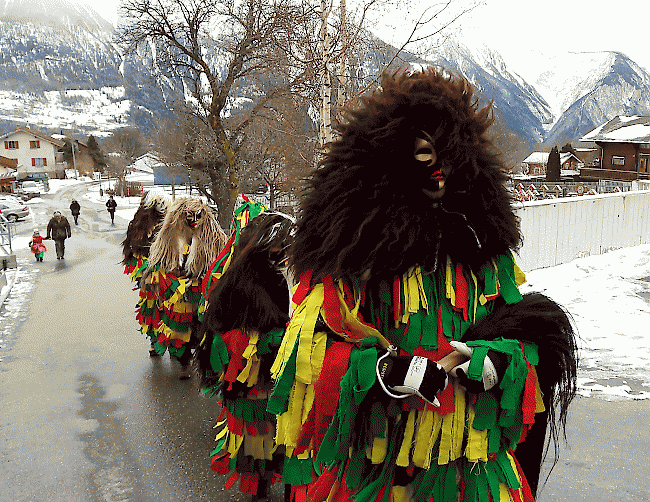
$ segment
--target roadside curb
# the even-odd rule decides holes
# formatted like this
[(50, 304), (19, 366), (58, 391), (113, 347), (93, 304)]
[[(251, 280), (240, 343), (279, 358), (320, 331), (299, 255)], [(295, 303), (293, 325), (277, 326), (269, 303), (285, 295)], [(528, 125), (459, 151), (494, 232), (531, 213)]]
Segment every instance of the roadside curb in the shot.
[(0, 272), (6, 280), (6, 284), (3, 284), (2, 288), (0, 292), (0, 305), (3, 305), (10, 293), (16, 280), (18, 269), (7, 269), (7, 270)]

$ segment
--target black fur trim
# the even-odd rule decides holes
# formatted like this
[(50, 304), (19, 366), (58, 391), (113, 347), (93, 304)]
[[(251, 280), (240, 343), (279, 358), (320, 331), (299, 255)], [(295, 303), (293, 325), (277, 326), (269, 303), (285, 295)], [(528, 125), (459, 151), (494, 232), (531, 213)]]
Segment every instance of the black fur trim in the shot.
[[(303, 200), (290, 260), (297, 277), (312, 269), (315, 281), (327, 277), (357, 277), (380, 274), (384, 277), (399, 276), (417, 264), (428, 271), (448, 255), (456, 263), (476, 268), (498, 255), (517, 248), (521, 242), (517, 219), (512, 210), (509, 196), (503, 185), (505, 178), (502, 164), (485, 134), (492, 121), (491, 105), (479, 109), (471, 84), (464, 78), (432, 69), (421, 73), (384, 75), (380, 90), (362, 99), (360, 107), (347, 113), (346, 120), (338, 127), (340, 135), (329, 147), (319, 169), (314, 172)], [(431, 138), (438, 159), (431, 168), (414, 158), (416, 138), (424, 136)], [(423, 190), (435, 191), (439, 184), (434, 178), (434, 170), (441, 170), (446, 178), (444, 193), (439, 199), (433, 199)]]

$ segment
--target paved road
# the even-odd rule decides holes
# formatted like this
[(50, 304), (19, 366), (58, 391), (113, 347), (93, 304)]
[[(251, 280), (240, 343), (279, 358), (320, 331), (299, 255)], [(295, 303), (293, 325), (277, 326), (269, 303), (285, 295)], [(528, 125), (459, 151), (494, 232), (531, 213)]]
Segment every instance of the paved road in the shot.
[[(62, 190), (34, 208), (35, 220), (19, 223), (19, 234), (30, 235), (34, 224), (43, 231), (53, 210), (66, 210), (73, 196), (83, 203), (80, 223), (67, 243), (66, 261), (57, 261), (51, 248), (44, 263), (35, 263), (27, 249), (15, 249), (21, 268), (13, 291), (0, 314), (0, 462), (0, 502), (44, 501), (138, 501), (147, 502), (229, 500), (245, 500), (237, 491), (222, 492), (223, 480), (207, 468), (207, 456), (212, 447), (212, 425), (218, 411), (214, 400), (200, 396), (194, 381), (178, 381), (178, 369), (168, 358), (149, 360), (146, 340), (137, 332), (133, 309), (137, 296), (121, 272), (119, 246), (128, 222), (117, 217), (113, 227), (103, 206), (82, 201), (83, 186)], [(570, 449), (561, 449), (560, 460), (538, 496), (538, 502), (650, 501), (650, 465), (650, 402), (608, 402), (593, 398), (578, 398), (572, 406), (568, 430)], [(282, 500), (278, 489), (272, 493), (274, 502)]]
[[(166, 358), (149, 360), (145, 338), (138, 332), (134, 314), (137, 293), (132, 291), (130, 281), (121, 274), (121, 242), (128, 222), (117, 218), (113, 227), (104, 208), (83, 201), (76, 188), (33, 206), (36, 225), (43, 231), (54, 209), (67, 209), (73, 195), (81, 201), (82, 212), (78, 228), (72, 225), (73, 236), (67, 240), (64, 261), (56, 261), (51, 240), (43, 263), (36, 263), (27, 249), (15, 249), (21, 270), (5, 310), (20, 303), (18, 311), (4, 313), (0, 324), (3, 329), (0, 370), (0, 501), (112, 501), (241, 500), (239, 494), (222, 492), (223, 481), (208, 469), (208, 456), (213, 446), (212, 426), (218, 410), (215, 400), (202, 397), (193, 381), (178, 381), (178, 367)], [(31, 220), (18, 224), (18, 234), (31, 235)]]

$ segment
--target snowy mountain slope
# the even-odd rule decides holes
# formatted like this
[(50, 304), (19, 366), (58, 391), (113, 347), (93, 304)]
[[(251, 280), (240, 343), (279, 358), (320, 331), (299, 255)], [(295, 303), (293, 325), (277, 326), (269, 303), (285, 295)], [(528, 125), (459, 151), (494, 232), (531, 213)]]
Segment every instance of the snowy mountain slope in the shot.
[[(0, 131), (30, 123), (49, 131), (77, 131), (89, 134), (104, 134), (112, 129), (126, 125), (147, 125), (153, 115), (168, 114), (169, 102), (182, 95), (169, 80), (151, 70), (155, 67), (150, 53), (145, 52), (133, 58), (125, 59), (111, 41), (113, 27), (96, 14), (89, 15), (91, 8), (69, 4), (58, 0), (63, 6), (48, 24), (38, 17), (38, 4), (21, 0), (6, 0), (0, 19)], [(16, 11), (26, 7), (21, 21), (6, 19), (16, 19)]]
[(69, 27), (82, 26), (91, 31), (109, 31), (112, 25), (98, 14), (90, 5), (83, 3), (73, 3), (67, 0), (49, 0), (45, 2), (38, 0), (4, 0), (0, 5), (0, 19), (4, 22), (23, 23), (27, 22), (36, 25), (43, 25), (63, 27)]
[(553, 121), (553, 114), (549, 105), (541, 95), (519, 75), (511, 71), (498, 53), (483, 45), (471, 48), (454, 39), (447, 39), (435, 53), (425, 58), (432, 63), (451, 69), (456, 69), (468, 78), (478, 89), (486, 100), (493, 100), (495, 113), (514, 131), (519, 133), (523, 140), (530, 145), (542, 141), (548, 128)]
[[(181, 82), (162, 74), (156, 65), (153, 46), (126, 60), (111, 41), (113, 27), (90, 7), (76, 3), (84, 0), (3, 0), (0, 4), (0, 131), (30, 123), (49, 132), (70, 131), (100, 135), (127, 124), (148, 127), (155, 117), (169, 115), (172, 102), (188, 98)], [(498, 53), (483, 44), (469, 46), (457, 39), (449, 38), (421, 61), (461, 72), (476, 86), (484, 100), (493, 100), (495, 114), (532, 149), (538, 142), (574, 139), (619, 114), (650, 114), (650, 75), (622, 54), (612, 52), (572, 54), (539, 59), (539, 64), (528, 62), (525, 75), (509, 66)], [(387, 62), (387, 53), (379, 42), (377, 51), (359, 57), (355, 73), (361, 83), (377, 73)], [(256, 91), (244, 81), (233, 103)], [(215, 55), (213, 63), (216, 68), (226, 64)]]
[(577, 138), (618, 115), (650, 115), (650, 76), (645, 70), (621, 53), (615, 52), (608, 52), (584, 79), (568, 89), (564, 103), (565, 109), (547, 136), (547, 141), (560, 142)]

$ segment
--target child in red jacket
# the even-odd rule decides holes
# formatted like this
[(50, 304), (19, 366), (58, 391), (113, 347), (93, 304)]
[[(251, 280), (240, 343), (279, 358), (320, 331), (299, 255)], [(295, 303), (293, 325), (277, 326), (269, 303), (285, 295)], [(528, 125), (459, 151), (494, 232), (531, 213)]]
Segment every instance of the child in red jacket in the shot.
[(29, 246), (32, 252), (35, 256), (36, 260), (42, 262), (44, 253), (46, 251), (46, 247), (43, 243), (43, 238), (40, 234), (36, 229), (33, 234), (32, 239), (29, 243)]

